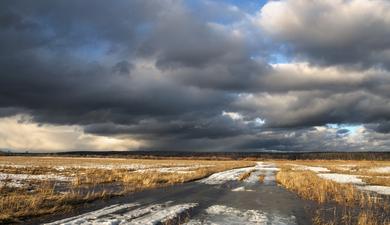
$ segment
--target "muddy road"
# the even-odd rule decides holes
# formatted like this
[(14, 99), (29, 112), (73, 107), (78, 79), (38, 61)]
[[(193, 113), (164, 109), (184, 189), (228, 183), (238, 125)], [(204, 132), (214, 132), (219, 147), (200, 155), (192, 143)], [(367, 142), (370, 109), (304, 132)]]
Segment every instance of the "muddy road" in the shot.
[[(254, 167), (230, 170), (215, 174), (207, 178), (195, 182), (136, 193), (104, 201), (97, 201), (80, 211), (54, 218), (45, 219), (45, 221), (31, 221), (32, 224), (123, 224), (187, 224), (191, 225), (198, 224), (221, 224), (225, 225), (240, 224), (274, 224), (278, 225), (311, 224), (311, 218), (305, 210), (307, 203), (300, 199), (294, 194), (276, 185), (275, 176), (277, 169), (273, 164), (259, 163)], [(238, 181), (238, 177), (245, 172), (251, 172), (250, 176), (242, 181)], [(264, 175), (264, 182), (259, 182), (259, 175)]]

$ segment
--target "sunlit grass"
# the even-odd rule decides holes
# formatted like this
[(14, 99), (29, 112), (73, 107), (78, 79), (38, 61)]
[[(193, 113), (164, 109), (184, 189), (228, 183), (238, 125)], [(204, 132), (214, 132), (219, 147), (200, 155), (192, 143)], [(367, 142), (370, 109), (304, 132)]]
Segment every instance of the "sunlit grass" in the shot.
[[(351, 184), (342, 184), (320, 178), (313, 171), (291, 170), (291, 166), (285, 167), (281, 166), (282, 170), (278, 172), (276, 178), (278, 183), (289, 190), (298, 194), (301, 198), (317, 202), (320, 206), (313, 218), (313, 222), (317, 224), (363, 224), (376, 225), (389, 224), (390, 222), (387, 213), (390, 208), (388, 201), (375, 194), (361, 191)], [(325, 205), (330, 203), (336, 205), (333, 208)], [(356, 209), (360, 209), (358, 215), (356, 215)], [(333, 212), (329, 211), (329, 209), (335, 210)]]
[[(8, 157), (1, 157), (0, 162), (5, 162), (7, 159), (9, 164), (18, 166), (6, 166), (0, 167), (0, 172), (11, 174), (28, 174), (32, 175), (45, 174), (51, 174), (71, 177), (72, 181), (64, 184), (66, 191), (58, 192), (55, 187), (55, 182), (40, 180), (29, 180), (28, 182), (35, 185), (32, 191), (24, 187), (17, 188), (8, 186), (6, 181), (0, 189), (0, 223), (13, 222), (18, 222), (20, 219), (63, 211), (70, 210), (76, 205), (98, 199), (107, 198), (132, 192), (187, 182), (205, 177), (217, 172), (240, 167), (253, 166), (255, 163), (248, 161), (222, 161), (200, 160), (146, 160), (134, 159), (70, 158)], [(192, 169), (184, 173), (174, 172), (162, 172), (157, 169), (161, 168), (174, 167), (187, 167)], [(137, 164), (149, 169), (145, 171), (138, 171), (131, 169), (122, 169), (123, 166)], [(118, 190), (107, 190), (104, 188), (95, 188), (102, 184), (113, 184), (119, 186)], [(58, 171), (57, 167), (67, 167)], [(107, 170), (107, 165), (111, 165), (113, 167)]]

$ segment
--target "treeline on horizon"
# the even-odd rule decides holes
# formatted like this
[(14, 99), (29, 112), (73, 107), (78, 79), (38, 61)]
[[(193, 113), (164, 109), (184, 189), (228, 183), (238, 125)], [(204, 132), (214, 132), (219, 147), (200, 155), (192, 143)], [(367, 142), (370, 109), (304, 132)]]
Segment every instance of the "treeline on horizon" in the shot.
[(21, 153), (1, 152), (0, 150), (0, 156), (56, 156), (79, 157), (102, 157), (119, 158), (152, 159), (174, 158), (187, 159), (219, 160), (255, 160), (274, 159), (297, 160), (390, 160), (390, 152), (280, 152), (276, 153), (264, 152), (178, 152), (170, 151), (166, 152), (158, 151), (124, 151), (126, 152), (108, 151), (101, 152), (85, 151), (64, 152), (56, 153)]

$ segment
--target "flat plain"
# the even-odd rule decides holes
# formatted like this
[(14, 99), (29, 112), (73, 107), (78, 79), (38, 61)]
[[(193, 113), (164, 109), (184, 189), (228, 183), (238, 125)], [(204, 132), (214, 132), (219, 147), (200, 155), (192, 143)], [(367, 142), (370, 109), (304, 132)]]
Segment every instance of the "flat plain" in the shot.
[(245, 224), (379, 224), (390, 224), (390, 161), (344, 160), (210, 160), (169, 158), (163, 159), (150, 159), (63, 157), (29, 157), (5, 156), (0, 158), (0, 223), (12, 223), (35, 224), (47, 223), (56, 224)]

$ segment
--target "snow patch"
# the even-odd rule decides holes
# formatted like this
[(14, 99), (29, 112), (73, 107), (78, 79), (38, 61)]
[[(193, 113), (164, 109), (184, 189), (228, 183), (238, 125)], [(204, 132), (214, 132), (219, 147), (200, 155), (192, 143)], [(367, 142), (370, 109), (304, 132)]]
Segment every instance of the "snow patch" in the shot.
[(296, 167), (292, 169), (295, 170), (309, 170), (317, 173), (322, 172), (330, 172), (330, 170), (326, 168), (322, 167), (307, 166), (299, 165), (298, 165), (292, 164)]
[(243, 173), (249, 172), (250, 171), (254, 169), (256, 167), (246, 167), (248, 168), (244, 168), (229, 170), (213, 174), (210, 176), (206, 178), (199, 181), (197, 182), (213, 185), (218, 184), (222, 184), (229, 181), (233, 181), (238, 180), (239, 176)]
[(358, 188), (361, 190), (375, 192), (379, 194), (386, 195), (390, 195), (390, 187), (384, 186), (380, 186), (368, 185), (366, 186), (359, 186)]
[(186, 225), (202, 225), (206, 224), (211, 225), (231, 225), (235, 224), (258, 225), (276, 224), (281, 225), (289, 225), (296, 224), (295, 217), (284, 218), (280, 216), (275, 215), (271, 215), (267, 213), (256, 210), (241, 210), (234, 208), (222, 205), (213, 205), (206, 209), (206, 217), (203, 219), (190, 220)]
[(116, 204), (104, 208), (77, 216), (68, 218), (50, 223), (45, 224), (48, 225), (61, 225), (59, 224), (65, 225), (88, 224), (92, 224), (92, 222), (95, 222), (95, 224), (99, 224), (99, 222), (109, 224), (111, 224), (107, 222), (114, 222), (112, 221), (104, 220), (104, 219), (100, 217), (103, 217), (116, 212), (137, 206), (139, 204), (126, 204), (122, 205)]
[(176, 218), (182, 214), (199, 205), (195, 203), (172, 205), (172, 202), (167, 202), (163, 204), (157, 204), (139, 208), (135, 208), (140, 205), (136, 203), (130, 204), (126, 204), (120, 205), (118, 204), (106, 207), (102, 209), (87, 213), (77, 216), (57, 221), (52, 223), (48, 223), (47, 225), (77, 225), (81, 224), (85, 225), (102, 224), (125, 224), (144, 225), (165, 224)]
[(188, 204), (183, 204), (171, 206), (161, 210), (157, 211), (156, 211), (145, 217), (139, 218), (131, 221), (131, 224), (146, 225), (151, 224), (149, 225), (160, 224), (166, 224), (170, 221), (174, 219), (178, 216), (198, 206), (198, 204), (196, 203), (190, 203)]
[(343, 174), (331, 173), (327, 173), (323, 174), (318, 174), (318, 176), (325, 179), (334, 181), (340, 183), (348, 183), (352, 184), (363, 185), (365, 184), (358, 176), (354, 175)]
[(156, 168), (140, 169), (135, 171), (138, 172), (154, 172), (154, 171), (162, 173), (191, 173), (196, 171), (193, 171), (200, 168), (211, 167), (211, 165), (198, 165), (196, 166), (186, 166), (170, 167), (166, 167)]
[(390, 166), (385, 166), (387, 167), (375, 167), (368, 170), (369, 172), (378, 173), (390, 173)]
[(258, 182), (258, 178), (259, 172), (265, 171), (267, 175), (266, 179), (270, 181), (274, 180), (274, 172), (280, 170), (277, 168), (272, 164), (268, 164), (261, 162), (257, 162), (256, 166), (244, 168), (229, 170), (213, 174), (210, 176), (206, 178), (199, 181), (197, 182), (214, 185), (215, 184), (222, 184), (229, 181), (234, 181), (238, 180), (238, 179), (241, 174), (253, 171), (251, 175), (246, 180), (245, 178), (244, 182), (249, 183), (254, 183)]
[(248, 191), (255, 191), (251, 189), (247, 189), (243, 186), (240, 186), (242, 187), (238, 187), (231, 190), (235, 192)]
[(15, 187), (23, 187), (23, 181), (36, 180), (42, 180), (57, 181), (68, 182), (72, 180), (74, 178), (62, 176), (50, 174), (40, 175), (20, 174), (15, 174), (1, 173), (0, 171), (0, 187), (2, 186)]

